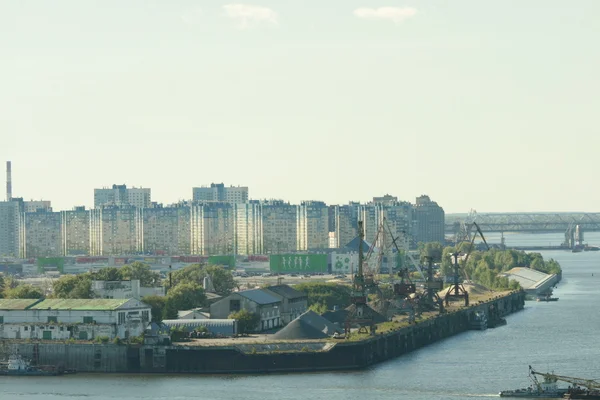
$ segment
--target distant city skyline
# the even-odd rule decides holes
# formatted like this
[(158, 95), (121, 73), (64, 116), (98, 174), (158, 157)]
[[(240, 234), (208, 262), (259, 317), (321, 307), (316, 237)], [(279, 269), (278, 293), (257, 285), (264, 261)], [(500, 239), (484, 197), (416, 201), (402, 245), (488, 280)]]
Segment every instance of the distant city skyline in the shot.
[(592, 187), (600, 139), (597, 116), (600, 105), (600, 52), (593, 50), (600, 41), (600, 1), (581, 0), (573, 7), (560, 0), (508, 0), (503, 2), (420, 0), (352, 0), (304, 1), (258, 0), (249, 4), (217, 0), (141, 1), (104, 0), (101, 5), (75, 0), (58, 0), (50, 2), (0, 1), (0, 85), (1, 131), (0, 161), (13, 161), (13, 196), (51, 200), (56, 209), (93, 205), (93, 189), (117, 183), (151, 188), (154, 201), (169, 203), (192, 197), (191, 188), (215, 181), (250, 187), (253, 199), (283, 198), (288, 201), (319, 200), (331, 205), (365, 200), (388, 193), (408, 201), (427, 193), (449, 213), (481, 212), (521, 212), (600, 211), (600, 192)]

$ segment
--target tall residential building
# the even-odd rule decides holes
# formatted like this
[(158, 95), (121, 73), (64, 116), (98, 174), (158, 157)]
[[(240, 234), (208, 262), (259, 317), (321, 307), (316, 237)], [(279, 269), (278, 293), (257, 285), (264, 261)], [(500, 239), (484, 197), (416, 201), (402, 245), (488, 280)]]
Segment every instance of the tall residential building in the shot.
[(357, 224), (359, 216), (360, 204), (351, 202), (347, 205), (337, 206), (339, 205), (334, 206), (334, 236), (333, 248), (342, 248), (356, 238), (358, 234), (357, 229)]
[(222, 183), (217, 184), (213, 183), (208, 187), (193, 187), (193, 202), (223, 202), (233, 204), (238, 204), (248, 202), (248, 187), (234, 186), (227, 187)]
[(250, 202), (234, 205), (235, 213), (235, 233), (236, 253), (243, 255), (263, 254), (262, 221), (261, 206), (259, 201), (250, 201)]
[(325, 249), (329, 248), (329, 214), (327, 205), (323, 202), (319, 201), (305, 201), (298, 206), (297, 217), (297, 249), (301, 251)]
[(235, 222), (233, 206), (229, 203), (217, 202), (203, 203), (191, 205), (191, 250), (192, 254), (203, 255), (220, 255), (231, 254), (235, 251), (234, 238), (234, 226)]
[(119, 206), (124, 205), (131, 205), (140, 208), (151, 207), (151, 188), (127, 188), (126, 184), (120, 185), (114, 185), (113, 183), (112, 188), (94, 189), (94, 207), (96, 208), (107, 205), (115, 205)]
[(379, 197), (373, 197), (373, 203), (390, 204), (392, 204), (398, 202), (398, 198), (397, 197), (386, 194), (386, 195)]
[(90, 251), (91, 255), (116, 255), (135, 254), (143, 251), (141, 209), (131, 205), (125, 205), (121, 206), (104, 206), (90, 211)]
[(173, 206), (165, 207), (158, 205), (151, 208), (142, 209), (143, 235), (143, 250), (154, 254), (163, 255), (182, 255), (191, 253), (191, 207), (186, 204), (178, 204)]
[(260, 205), (262, 220), (262, 228), (263, 254), (274, 254), (292, 252), (297, 250), (297, 206), (281, 200), (271, 200), (267, 201), (262, 201)]
[(52, 211), (51, 203), (50, 201), (38, 200), (31, 200), (29, 201), (23, 201), (24, 211), (25, 212), (36, 212), (40, 210), (47, 211)]
[[(408, 202), (399, 201), (401, 202), (391, 202), (383, 205), (383, 215), (386, 219), (390, 230), (394, 238), (396, 238), (396, 244), (402, 248), (405, 244), (410, 247), (414, 247), (414, 229), (413, 206)], [(385, 242), (386, 248), (393, 249), (393, 237), (387, 232), (389, 234), (385, 236)]]
[(444, 235), (445, 221), (445, 211), (435, 202), (430, 200), (429, 196), (425, 195), (416, 198), (416, 203), (414, 209), (415, 231), (414, 239), (415, 243), (424, 242), (439, 242), (443, 244), (445, 239)]
[(86, 210), (84, 206), (76, 206), (73, 210), (61, 211), (61, 220), (62, 254), (66, 256), (85, 255), (90, 255), (90, 211)]
[[(375, 246), (380, 247), (384, 246), (388, 249), (392, 249), (393, 243), (393, 238), (397, 239), (396, 243), (401, 247), (404, 245), (404, 241), (407, 240), (409, 245), (412, 245), (411, 238), (414, 231), (412, 211), (412, 205), (407, 202), (397, 202), (392, 201), (384, 203), (371, 203), (359, 206), (359, 217), (363, 222), (365, 233), (365, 240), (370, 243), (374, 242)], [(377, 235), (380, 229), (384, 234)], [(384, 229), (381, 230), (382, 224)]]
[(19, 202), (18, 199), (12, 198), (11, 201), (0, 202), (0, 257), (19, 257), (21, 252), (21, 243), (20, 236), (22, 202)]
[(23, 212), (22, 236), (24, 248), (23, 256), (27, 258), (38, 257), (52, 257), (61, 256), (63, 253), (61, 235), (61, 213), (57, 212), (47, 211), (41, 208), (34, 212)]

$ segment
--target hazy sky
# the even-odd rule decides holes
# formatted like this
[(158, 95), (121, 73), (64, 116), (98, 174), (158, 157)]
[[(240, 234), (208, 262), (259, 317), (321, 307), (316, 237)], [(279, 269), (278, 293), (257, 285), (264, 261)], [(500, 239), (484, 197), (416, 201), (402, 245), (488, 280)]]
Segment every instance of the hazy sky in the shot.
[(249, 186), (251, 198), (283, 198), (293, 202), (314, 199), (332, 204), (366, 200), (387, 193), (412, 202), (419, 194), (428, 194), (449, 212), (486, 211), (600, 211), (600, 194), (596, 180), (600, 148), (600, 0), (382, 0), (260, 0), (255, 2), (143, 0), (53, 1), (0, 0), (0, 160), (13, 160), (13, 196), (52, 200), (55, 210), (93, 204), (93, 188), (117, 184), (151, 187), (153, 200), (168, 203), (191, 197), (192, 187), (215, 182)]

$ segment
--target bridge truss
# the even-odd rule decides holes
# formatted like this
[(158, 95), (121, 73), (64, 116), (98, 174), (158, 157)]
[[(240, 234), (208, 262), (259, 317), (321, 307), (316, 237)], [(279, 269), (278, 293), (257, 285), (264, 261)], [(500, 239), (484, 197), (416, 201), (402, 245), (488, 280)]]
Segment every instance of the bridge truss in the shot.
[(584, 232), (600, 231), (600, 213), (516, 213), (480, 214), (472, 211), (467, 215), (446, 215), (445, 233), (450, 234), (458, 234), (464, 227), (470, 225), (473, 221), (478, 224), (483, 232), (521, 232), (540, 233), (565, 232), (574, 225), (579, 225)]

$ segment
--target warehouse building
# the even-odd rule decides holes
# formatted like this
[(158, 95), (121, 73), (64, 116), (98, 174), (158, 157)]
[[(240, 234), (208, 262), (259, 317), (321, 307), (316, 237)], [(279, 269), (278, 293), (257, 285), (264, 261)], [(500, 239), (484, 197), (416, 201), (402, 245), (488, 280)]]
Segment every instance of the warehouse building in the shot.
[(287, 285), (278, 285), (274, 286), (270, 286), (264, 289), (266, 291), (276, 297), (281, 301), (282, 306), (280, 310), (280, 313), (282, 324), (286, 325), (304, 313), (305, 313), (308, 308), (308, 298), (307, 294), (298, 291)]
[(210, 306), (210, 313), (211, 319), (227, 319), (231, 313), (237, 312), (241, 310), (247, 310), (260, 316), (260, 322), (256, 330), (261, 331), (272, 329), (281, 326), (281, 317), (280, 313), (282, 305), (281, 300), (277, 297), (261, 289), (254, 289), (233, 293), (216, 302)]
[(0, 339), (27, 339), (64, 340), (72, 338), (78, 340), (92, 340), (98, 337), (119, 338), (124, 339), (141, 335), (151, 319), (151, 307), (135, 299), (0, 299)]

